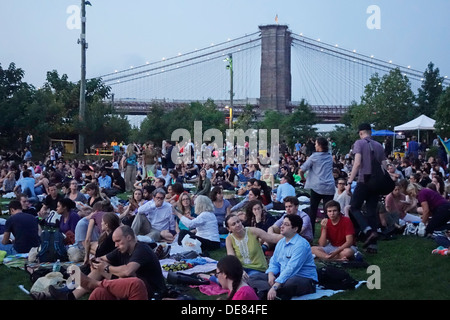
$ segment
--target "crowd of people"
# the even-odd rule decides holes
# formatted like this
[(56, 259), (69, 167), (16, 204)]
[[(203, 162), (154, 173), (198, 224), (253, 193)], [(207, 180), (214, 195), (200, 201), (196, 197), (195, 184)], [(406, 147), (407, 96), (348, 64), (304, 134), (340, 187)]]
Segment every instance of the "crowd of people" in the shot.
[[(208, 277), (230, 291), (228, 299), (283, 299), (314, 292), (318, 280), (314, 259), (346, 261), (361, 257), (358, 241), (367, 254), (379, 253), (377, 243), (380, 239), (402, 231), (410, 223), (422, 223), (426, 227), (424, 236), (434, 236), (440, 245), (450, 247), (448, 235), (450, 213), (448, 167), (447, 157), (429, 157), (419, 148), (411, 147), (403, 158), (386, 153), (386, 145), (372, 139), (370, 125), (362, 124), (358, 130), (360, 137), (346, 156), (333, 153), (335, 146), (330, 139), (318, 137), (288, 148), (284, 141), (280, 145), (280, 163), (267, 166), (249, 161), (248, 145), (244, 147), (246, 163), (229, 163), (225, 160), (212, 163), (197, 163), (193, 144), (179, 145), (166, 140), (160, 149), (150, 141), (142, 145), (131, 143), (115, 149), (112, 160), (66, 160), (51, 148), (45, 161), (37, 161), (29, 154), (21, 162), (4, 154), (1, 160), (0, 186), (3, 197), (11, 199), (8, 208), (11, 217), (5, 222), (0, 249), (8, 254), (27, 253), (39, 244), (41, 229), (52, 222), (65, 237), (65, 244), (78, 253), (85, 265), (82, 288), (63, 291), (51, 288), (53, 298), (76, 299), (91, 291), (90, 299), (148, 299), (163, 295), (166, 288), (159, 264), (157, 250), (136, 240), (139, 235), (148, 237), (155, 243), (181, 244), (185, 236), (199, 240), (203, 252), (214, 251), (225, 245), (227, 256), (218, 262), (215, 276)], [(367, 184), (374, 156), (385, 167), (395, 184), (395, 188), (387, 195), (376, 194)], [(172, 157), (174, 148), (180, 156), (191, 150), (191, 161), (176, 163)], [(217, 156), (219, 148), (205, 143), (200, 150)], [(308, 199), (305, 206), (298, 200), (305, 195)], [(128, 193), (128, 199), (116, 197)]]

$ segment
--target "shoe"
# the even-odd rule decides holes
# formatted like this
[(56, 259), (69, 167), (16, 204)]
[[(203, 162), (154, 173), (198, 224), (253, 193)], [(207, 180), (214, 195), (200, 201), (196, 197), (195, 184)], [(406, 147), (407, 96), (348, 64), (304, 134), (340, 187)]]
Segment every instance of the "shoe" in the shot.
[(72, 291), (70, 290), (66, 287), (62, 288), (58, 288), (53, 285), (50, 285), (49, 288), (49, 292), (52, 298), (56, 300), (75, 300), (75, 298), (73, 295)]
[(376, 244), (370, 244), (365, 250), (366, 253), (371, 254), (376, 254), (378, 253), (377, 246)]
[(167, 258), (170, 254), (171, 246), (169, 245), (161, 246), (163, 245), (158, 245), (154, 251), (159, 260)]
[(373, 231), (372, 231), (370, 235), (368, 236), (363, 244), (363, 248), (367, 248), (368, 246), (372, 244), (376, 244), (378, 239), (378, 233)]
[(30, 296), (33, 300), (53, 300), (51, 295), (49, 293), (41, 292), (32, 292), (31, 291)]

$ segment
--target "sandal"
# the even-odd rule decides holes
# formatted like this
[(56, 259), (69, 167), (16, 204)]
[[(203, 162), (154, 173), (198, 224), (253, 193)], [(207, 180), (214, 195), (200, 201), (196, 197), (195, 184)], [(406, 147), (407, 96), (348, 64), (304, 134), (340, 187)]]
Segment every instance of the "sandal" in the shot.
[(369, 247), (365, 249), (365, 252), (369, 254), (377, 254), (378, 250), (377, 252), (377, 248)]

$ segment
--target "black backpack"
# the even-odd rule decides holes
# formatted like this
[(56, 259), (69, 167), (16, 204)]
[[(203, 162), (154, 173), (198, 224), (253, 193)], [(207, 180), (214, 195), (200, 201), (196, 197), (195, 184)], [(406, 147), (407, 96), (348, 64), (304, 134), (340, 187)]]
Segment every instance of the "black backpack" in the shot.
[(358, 283), (349, 273), (342, 269), (331, 265), (326, 265), (317, 269), (318, 279), (318, 284), (326, 289), (337, 290), (343, 290), (354, 289)]
[(367, 139), (371, 152), (371, 161), (372, 171), (369, 179), (366, 183), (370, 190), (380, 195), (386, 195), (393, 191), (395, 187), (395, 183), (390, 176), (389, 172), (383, 169), (381, 164), (375, 157), (375, 153), (371, 143), (369, 139)]
[(41, 234), (41, 242), (37, 256), (37, 258), (40, 263), (45, 262), (54, 262), (58, 260), (63, 261), (69, 261), (68, 257), (67, 250), (64, 244), (64, 236), (59, 230), (51, 228), (45, 228)]

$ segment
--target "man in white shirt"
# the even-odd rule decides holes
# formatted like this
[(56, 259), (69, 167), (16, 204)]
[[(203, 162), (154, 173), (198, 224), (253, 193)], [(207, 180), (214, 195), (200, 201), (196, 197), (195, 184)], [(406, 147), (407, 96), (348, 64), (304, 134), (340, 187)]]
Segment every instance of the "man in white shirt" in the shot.
[(168, 169), (166, 167), (162, 167), (161, 171), (161, 175), (157, 176), (164, 179), (165, 179), (166, 183), (165, 182), (165, 187), (166, 187), (170, 184), (170, 180), (171, 178), (169, 172), (168, 174)]
[(350, 205), (351, 195), (351, 191), (346, 189), (345, 186), (346, 188), (347, 183), (345, 178), (339, 178), (337, 182), (336, 192), (335, 192), (333, 200), (334, 200), (340, 203), (340, 207), (343, 214), (345, 212), (345, 208)]
[(162, 188), (158, 188), (153, 193), (153, 200), (147, 202), (138, 208), (137, 214), (132, 224), (132, 228), (137, 235), (145, 235), (149, 237), (154, 241), (157, 242), (162, 240), (170, 243), (173, 242), (175, 233), (175, 221), (172, 212), (172, 205), (164, 201), (166, 193)]

